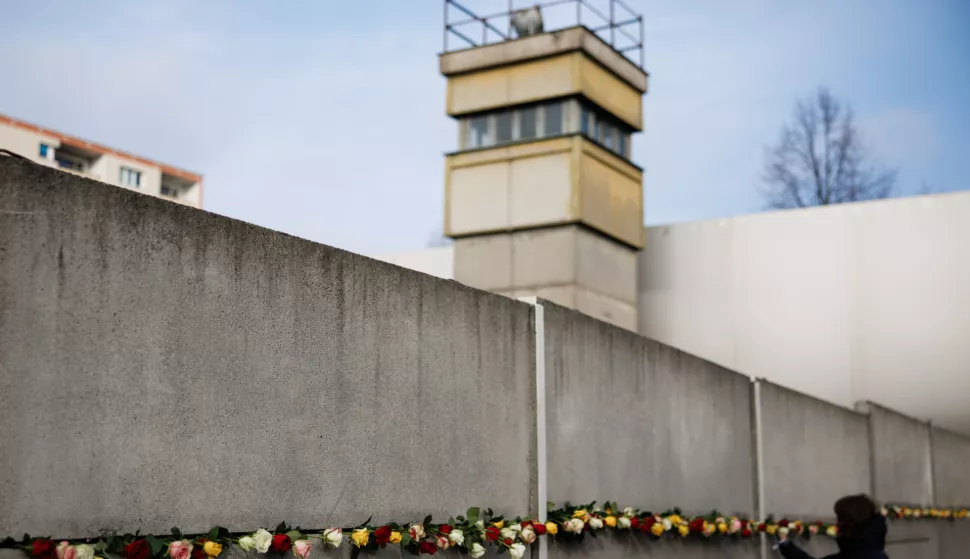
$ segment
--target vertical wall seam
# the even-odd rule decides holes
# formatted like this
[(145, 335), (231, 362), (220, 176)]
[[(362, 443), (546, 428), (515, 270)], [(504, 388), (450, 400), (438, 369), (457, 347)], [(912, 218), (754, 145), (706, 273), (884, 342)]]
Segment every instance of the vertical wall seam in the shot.
[[(534, 333), (536, 406), (536, 450), (537, 518), (539, 522), (545, 523), (547, 519), (547, 505), (548, 501), (547, 480), (546, 414), (545, 367), (545, 343), (544, 308), (538, 301), (537, 297), (531, 296), (518, 299), (533, 305), (535, 329)], [(548, 547), (547, 538), (539, 538), (537, 559), (548, 559)]]
[[(765, 517), (764, 457), (763, 424), (763, 418), (761, 392), (762, 385), (759, 379), (752, 378), (754, 421), (754, 436), (755, 440), (754, 459), (754, 466), (753, 470), (755, 479), (756, 497), (755, 509), (756, 518), (761, 519)], [(768, 555), (767, 542), (765, 536), (761, 533), (761, 559), (766, 559)]]

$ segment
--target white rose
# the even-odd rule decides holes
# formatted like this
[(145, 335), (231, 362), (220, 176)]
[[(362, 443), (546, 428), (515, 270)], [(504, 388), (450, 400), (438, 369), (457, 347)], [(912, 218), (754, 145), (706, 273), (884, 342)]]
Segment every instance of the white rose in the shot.
[(672, 527), (672, 524), (670, 520), (664, 517), (663, 522), (663, 526), (665, 531), (670, 531)]
[(629, 529), (631, 526), (631, 521), (629, 517), (623, 516), (618, 519), (618, 524), (619, 528), (624, 529)]
[(271, 545), (273, 539), (273, 535), (265, 529), (260, 528), (252, 536), (255, 542), (256, 550), (260, 553), (267, 553)]
[(459, 546), (464, 543), (464, 535), (462, 530), (458, 529), (453, 529), (448, 537), (452, 544)]
[(240, 538), (238, 544), (240, 548), (247, 552), (255, 548), (256, 544), (255, 539), (251, 536), (245, 536)]
[(470, 556), (474, 559), (479, 559), (485, 554), (486, 550), (480, 543), (474, 543), (470, 551)]
[(536, 532), (531, 526), (527, 526), (521, 530), (519, 536), (521, 540), (527, 544), (532, 544), (535, 540), (537, 536)]
[(323, 535), (323, 539), (326, 544), (336, 548), (342, 543), (342, 528), (329, 528), (324, 531)]
[(76, 559), (93, 559), (95, 555), (95, 551), (93, 546), (86, 544), (79, 544), (75, 546), (75, 555)]
[(581, 533), (584, 527), (584, 522), (580, 519), (576, 518), (572, 518), (567, 521), (564, 525), (565, 531), (577, 534)]
[(789, 528), (785, 527), (779, 527), (778, 530), (778, 535), (781, 539), (785, 539), (786, 537), (789, 533)]
[(512, 559), (522, 559), (526, 550), (526, 546), (520, 543), (516, 543), (509, 547), (509, 552)]
[(409, 529), (409, 534), (412, 540), (417, 541), (415, 542), (422, 540), (426, 535), (423, 524), (412, 524)]
[(475, 524), (476, 527), (481, 529), (484, 528), (484, 521), (482, 520), (478, 520)]
[(510, 538), (514, 538), (514, 533), (510, 527), (505, 527), (500, 530), (500, 535), (502, 539)]
[(602, 529), (603, 527), (603, 521), (601, 518), (595, 517), (591, 519), (590, 518), (589, 524), (591, 529)]
[(624, 516), (627, 517), (633, 517), (635, 514), (635, 510), (631, 507), (626, 507), (623, 512)]
[(522, 528), (522, 525), (517, 523), (518, 524), (513, 524), (509, 527), (512, 532), (515, 533), (521, 532)]

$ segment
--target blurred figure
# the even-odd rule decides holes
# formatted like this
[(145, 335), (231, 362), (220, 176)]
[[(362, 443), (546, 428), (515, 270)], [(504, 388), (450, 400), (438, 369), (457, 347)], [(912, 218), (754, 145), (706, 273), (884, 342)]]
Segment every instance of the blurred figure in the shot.
[[(889, 559), (884, 550), (887, 528), (886, 521), (873, 501), (867, 495), (855, 495), (841, 498), (833, 505), (837, 520), (838, 534), (836, 539), (839, 549), (838, 553), (824, 559)], [(779, 550), (786, 559), (815, 559), (786, 539), (780, 543)]]

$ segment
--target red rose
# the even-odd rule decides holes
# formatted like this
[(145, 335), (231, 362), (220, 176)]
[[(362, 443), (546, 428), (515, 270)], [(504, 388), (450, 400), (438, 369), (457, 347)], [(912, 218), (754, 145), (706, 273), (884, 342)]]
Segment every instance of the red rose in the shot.
[(56, 544), (52, 540), (44, 539), (34, 539), (29, 552), (31, 556), (40, 559), (52, 559), (56, 557)]
[(644, 518), (640, 527), (641, 532), (646, 533), (651, 533), (652, 526), (657, 522), (653, 516)]
[(741, 537), (745, 538), (749, 538), (752, 537), (752, 533), (750, 529), (746, 527), (742, 529), (741, 533)]
[(285, 534), (275, 534), (271, 544), (271, 550), (281, 554), (283, 554), (290, 550), (292, 546), (291, 538)]
[(486, 531), (486, 540), (492, 542), (497, 541), (500, 535), (500, 529), (494, 526), (490, 526)]
[(635, 530), (639, 528), (641, 523), (641, 521), (638, 517), (634, 517), (630, 519), (630, 525), (631, 529)]
[(126, 545), (124, 548), (124, 554), (127, 559), (147, 559), (150, 554), (150, 548), (146, 540), (142, 538), (139, 538)]
[(502, 541), (505, 545), (510, 547), (514, 542), (513, 541), (511, 538), (506, 538)]
[(765, 532), (767, 527), (765, 523), (760, 523), (757, 527), (758, 531), (763, 533), (764, 532)]
[(452, 531), (452, 527), (449, 525), (446, 524), (439, 526), (438, 532), (443, 535), (447, 535)]
[(203, 547), (206, 541), (207, 540), (203, 538), (198, 538), (193, 544), (192, 550), (190, 555), (191, 559), (207, 559), (207, 555), (204, 551)]
[(705, 521), (701, 518), (697, 518), (690, 522), (688, 526), (689, 530), (694, 533), (699, 533), (703, 531)]
[(779, 527), (788, 527), (789, 525), (789, 520), (787, 519), (783, 519), (778, 522)]
[(373, 531), (373, 534), (375, 541), (378, 546), (383, 547), (388, 543), (392, 531), (389, 526), (381, 526)]
[(419, 553), (431, 555), (435, 555), (438, 549), (435, 543), (430, 541), (423, 541), (418, 544)]
[(534, 530), (537, 535), (545, 535), (547, 531), (547, 530), (544, 524), (539, 523), (537, 524), (533, 524), (532, 526)]

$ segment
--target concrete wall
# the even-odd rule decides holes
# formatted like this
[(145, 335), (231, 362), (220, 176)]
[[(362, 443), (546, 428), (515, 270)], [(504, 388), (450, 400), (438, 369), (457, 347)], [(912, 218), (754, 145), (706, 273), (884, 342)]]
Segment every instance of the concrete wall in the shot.
[(217, 523), (245, 531), (286, 521), (305, 526), (354, 523), (375, 512), (375, 520), (406, 519), (422, 513), (455, 514), (473, 503), (519, 514), (535, 511), (535, 395), (532, 310), (528, 305), (317, 244), (28, 163), (0, 157), (0, 449), (0, 534), (42, 533), (60, 537), (93, 536), (98, 529), (167, 532), (173, 524), (193, 532)]
[(640, 258), (640, 333), (752, 376), (762, 377), (846, 407), (866, 399), (958, 431), (970, 433), (970, 343), (970, 258), (970, 191), (743, 216), (729, 219), (648, 228), (646, 249)]
[[(754, 507), (751, 423), (751, 392), (749, 379), (713, 364), (557, 305), (544, 303), (547, 426), (548, 496), (550, 501), (579, 503), (607, 499), (619, 501), (620, 505), (651, 506), (658, 512), (678, 506), (691, 513), (708, 513), (713, 507), (725, 513), (750, 513)], [(584, 546), (556, 545), (555, 554), (582, 556), (633, 557), (755, 557), (757, 545), (654, 544), (636, 537), (618, 541), (609, 538)]]
[(767, 382), (759, 381), (763, 463), (764, 509), (770, 513), (791, 518), (834, 519), (833, 504), (841, 496), (870, 492), (868, 423), (865, 416)]
[(934, 503), (931, 445), (929, 425), (872, 403), (858, 407), (868, 415), (872, 460), (871, 468), (873, 488), (872, 493), (876, 499), (882, 502), (925, 506)]
[(941, 429), (933, 428), (932, 433), (933, 467), (936, 504), (944, 506), (970, 506), (970, 438)]

